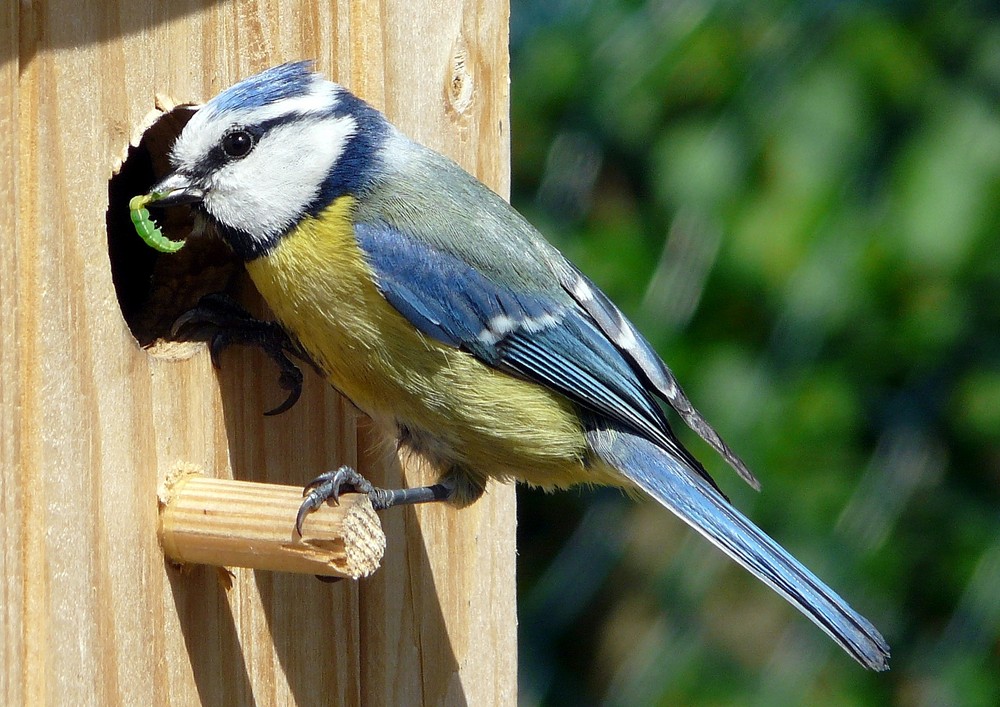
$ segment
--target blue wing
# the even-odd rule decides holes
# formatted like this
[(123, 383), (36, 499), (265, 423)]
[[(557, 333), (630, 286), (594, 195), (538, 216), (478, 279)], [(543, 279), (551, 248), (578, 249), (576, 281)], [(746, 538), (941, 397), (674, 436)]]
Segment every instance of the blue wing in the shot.
[(601, 330), (632, 362), (642, 377), (684, 420), (689, 427), (695, 431), (722, 456), (739, 475), (753, 488), (760, 491), (760, 483), (739, 456), (734, 453), (688, 399), (673, 374), (648, 343), (619, 310), (590, 280), (567, 262), (559, 274), (559, 280), (565, 290), (581, 308), (589, 314)]
[(594, 319), (553, 280), (554, 290), (515, 289), (492, 278), (458, 258), (384, 224), (355, 224), (355, 235), (377, 277), (377, 284), (384, 297), (422, 333), (444, 343), (467, 351), (486, 364), (549, 387), (587, 409), (603, 414), (674, 454), (710, 480), (700, 463), (677, 442), (663, 413), (635, 368)]
[[(700, 464), (676, 441), (654, 395), (668, 402), (694, 430), (721, 453), (752, 486), (756, 480), (687, 399), (670, 370), (606, 296), (555, 251), (541, 243), (527, 225), (514, 221), (511, 236), (494, 251), (476, 250), (477, 237), (487, 237), (490, 228), (510, 226), (509, 213), (492, 214), (502, 201), (488, 202), (470, 228), (459, 241), (423, 231), (417, 236), (380, 220), (387, 214), (405, 225), (409, 215), (395, 212), (392, 199), (385, 199), (382, 212), (368, 213), (379, 222), (355, 224), (355, 233), (386, 299), (424, 335), (468, 352), (490, 366), (549, 387), (577, 403), (590, 450), (675, 513), (807, 615), (862, 664), (877, 671), (887, 669), (889, 649), (879, 632), (837, 595), (729, 504)], [(433, 203), (461, 217), (465, 201)], [(419, 191), (409, 196), (419, 203)]]

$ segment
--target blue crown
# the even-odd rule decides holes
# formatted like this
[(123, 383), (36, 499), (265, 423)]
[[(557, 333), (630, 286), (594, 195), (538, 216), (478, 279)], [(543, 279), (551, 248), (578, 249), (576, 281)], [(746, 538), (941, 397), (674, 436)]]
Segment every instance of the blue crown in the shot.
[(222, 92), (209, 102), (208, 107), (218, 112), (258, 108), (286, 99), (306, 95), (309, 91), (314, 75), (314, 62), (309, 60), (287, 63), (265, 70), (234, 85)]

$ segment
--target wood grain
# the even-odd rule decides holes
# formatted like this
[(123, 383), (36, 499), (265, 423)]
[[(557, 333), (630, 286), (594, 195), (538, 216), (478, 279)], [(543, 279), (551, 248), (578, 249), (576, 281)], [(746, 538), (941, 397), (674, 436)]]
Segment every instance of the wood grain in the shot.
[(405, 132), (455, 158), (502, 194), (508, 189), (507, 5), (486, 0), (219, 1), (48, 0), (2, 4), (0, 19), (0, 270), (0, 704), (513, 704), (516, 698), (513, 489), (497, 485), (467, 511), (434, 506), (382, 514), (388, 542), (382, 570), (364, 581), (323, 584), (309, 577), (237, 569), (228, 591), (208, 568), (181, 574), (165, 563), (157, 541), (157, 486), (179, 460), (217, 471), (222, 477), (300, 485), (326, 469), (357, 462), (369, 478), (417, 483), (429, 473), (417, 465), (402, 470), (358, 420), (354, 409), (308, 372), (303, 398), (292, 411), (272, 419), (260, 414), (282, 398), (273, 368), (255, 353), (227, 351), (217, 373), (202, 346), (179, 356), (154, 356), (139, 347), (122, 318), (111, 274), (106, 215), (109, 179), (134, 130), (162, 93), (199, 102), (255, 71), (286, 60), (317, 58), (319, 68), (382, 108)]
[(158, 494), (159, 516), (158, 537), (166, 557), (177, 564), (203, 564), (226, 568), (237, 567), (355, 579), (369, 576), (377, 570), (385, 549), (385, 539), (378, 517), (366, 495), (345, 493), (337, 504), (325, 503), (305, 517), (301, 537), (295, 527), (295, 520), (302, 501), (302, 488), (292, 486), (207, 477), (199, 470), (183, 466), (168, 474)]

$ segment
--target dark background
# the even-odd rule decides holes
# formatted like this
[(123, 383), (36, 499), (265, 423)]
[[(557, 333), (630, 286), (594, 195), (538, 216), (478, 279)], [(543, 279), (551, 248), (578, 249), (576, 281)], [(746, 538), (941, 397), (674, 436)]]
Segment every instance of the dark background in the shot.
[(899, 704), (903, 705), (1000, 704), (1000, 22), (996, 3), (847, 3), (584, 0), (514, 0), (512, 14), (514, 204), (617, 302), (663, 354), (695, 403), (763, 481), (763, 493), (753, 493), (690, 431), (674, 426), (736, 504), (874, 622), (893, 647), (892, 672), (868, 674), (785, 602), (652, 502), (633, 502), (609, 490), (576, 490), (550, 495), (524, 489), (519, 496), (520, 686), (522, 704)]

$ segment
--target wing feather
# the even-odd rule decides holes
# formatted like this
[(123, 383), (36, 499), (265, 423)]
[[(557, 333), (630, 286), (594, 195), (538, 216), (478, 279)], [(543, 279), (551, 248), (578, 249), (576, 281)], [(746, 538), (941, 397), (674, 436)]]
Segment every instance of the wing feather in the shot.
[(566, 291), (593, 319), (604, 333), (634, 364), (639, 372), (660, 397), (678, 413), (688, 426), (721, 455), (745, 482), (756, 490), (760, 490), (760, 482), (743, 461), (724, 441), (689, 400), (674, 375), (645, 339), (606, 295), (573, 266), (568, 264), (560, 276), (561, 283)]
[(445, 344), (466, 350), (488, 365), (551, 388), (587, 409), (607, 416), (676, 455), (715, 485), (699, 462), (675, 439), (663, 412), (650, 393), (644, 380), (637, 375), (635, 364), (587, 312), (561, 290), (515, 291), (452, 255), (436, 249), (385, 224), (355, 224), (356, 237), (376, 275), (378, 287), (387, 300), (421, 332)]

